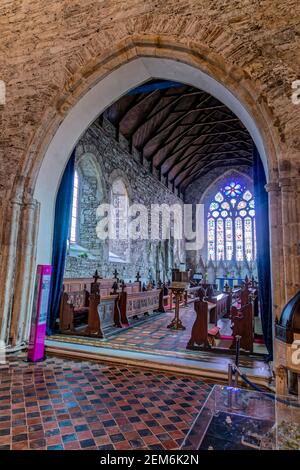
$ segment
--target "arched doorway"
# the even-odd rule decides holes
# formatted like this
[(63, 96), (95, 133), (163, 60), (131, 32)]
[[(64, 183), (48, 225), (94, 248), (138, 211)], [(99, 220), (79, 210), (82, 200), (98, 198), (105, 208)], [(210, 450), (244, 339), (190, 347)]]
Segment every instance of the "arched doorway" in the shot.
[[(50, 263), (51, 253), (55, 198), (65, 166), (76, 143), (90, 123), (113, 102), (129, 90), (151, 79), (160, 79), (175, 80), (192, 85), (213, 95), (230, 108), (240, 119), (247, 128), (261, 155), (268, 181), (272, 181), (273, 173), (277, 167), (274, 137), (270, 132), (264, 109), (260, 104), (257, 96), (241, 71), (233, 70), (230, 66), (225, 71), (223, 62), (218, 63), (217, 58), (204, 58), (200, 47), (198, 52), (189, 49), (186, 45), (165, 43), (153, 44), (153, 49), (149, 50), (149, 41), (140, 40), (137, 44), (133, 41), (130, 59), (128, 59), (128, 44), (124, 49), (118, 48), (116, 52), (119, 56), (119, 62), (116, 67), (115, 56), (99, 58), (99, 68), (92, 68), (88, 78), (82, 82), (72, 95), (66, 96), (44, 133), (38, 133), (32, 143), (31, 161), (24, 162), (23, 171), (26, 175), (26, 186), (24, 192), (30, 193), (39, 206), (39, 218), (37, 235), (32, 246), (32, 251), (24, 256), (31, 256), (36, 249), (36, 263), (27, 267), (29, 273), (20, 272), (17, 278), (23, 280), (16, 285), (14, 297), (19, 300), (13, 308), (13, 319), (9, 327), (14, 333), (10, 335), (16, 343), (24, 339), (28, 332), (24, 327), (19, 335), (19, 326), (20, 316), (23, 324), (28, 324), (30, 314), (30, 300), (32, 293), (32, 280), (34, 276), (36, 264)], [(4, 317), (9, 315), (9, 293), (6, 289), (7, 305)], [(6, 286), (15, 279), (10, 270)], [(27, 295), (19, 294), (26, 291)]]
[(186, 64), (169, 59), (143, 58), (138, 58), (118, 68), (96, 85), (83, 96), (71, 110), (56, 132), (45, 154), (37, 177), (34, 194), (34, 198), (40, 203), (40, 223), (37, 248), (37, 263), (50, 263), (51, 255), (51, 231), (48, 224), (53, 224), (53, 214), (55, 197), (63, 171), (73, 148), (79, 138), (91, 122), (107, 107), (130, 89), (153, 78), (175, 80), (192, 85), (213, 95), (230, 108), (240, 119), (247, 128), (261, 155), (267, 177), (269, 180), (268, 159), (263, 139), (256, 123), (244, 105), (223, 85), (213, 78), (199, 70)]

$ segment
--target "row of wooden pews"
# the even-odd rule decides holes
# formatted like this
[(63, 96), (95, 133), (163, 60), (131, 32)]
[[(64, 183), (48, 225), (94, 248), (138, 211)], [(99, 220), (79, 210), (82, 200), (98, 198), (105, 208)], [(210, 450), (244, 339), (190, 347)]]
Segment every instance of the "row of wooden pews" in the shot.
[(228, 314), (231, 322), (232, 336), (232, 341), (230, 345), (230, 350), (235, 349), (236, 341), (236, 336), (240, 336), (240, 348), (249, 353), (253, 353), (254, 333), (254, 317), (258, 309), (258, 288), (257, 283), (251, 282), (246, 278), (242, 286), (231, 289), (225, 286), (224, 293), (227, 297), (221, 297), (221, 301), (219, 305), (219, 311), (211, 301), (215, 297), (206, 295), (195, 301), (194, 306), (196, 318), (192, 328), (190, 340), (187, 345), (187, 349), (209, 349), (216, 348), (216, 341), (220, 336), (220, 328), (216, 325), (219, 317), (218, 313), (223, 310)]
[(210, 323), (217, 323), (217, 320), (226, 314), (229, 314), (230, 310), (229, 301), (230, 303), (229, 294), (227, 293), (216, 293), (212, 285), (210, 285), (205, 288), (201, 285), (199, 286), (195, 286), (189, 287), (185, 290), (184, 299), (184, 305), (186, 306), (196, 301), (197, 300), (201, 300), (205, 297), (209, 304)]
[(106, 279), (100, 279), (96, 271), (94, 278), (80, 279), (64, 279), (63, 293), (61, 299), (60, 318), (59, 329), (61, 333), (88, 336), (103, 337), (103, 330), (111, 326), (120, 327), (129, 325), (132, 320), (140, 315), (155, 311), (164, 312), (163, 299), (163, 288), (154, 289), (151, 284), (147, 286), (147, 290), (141, 290), (141, 284), (139, 280), (127, 283), (121, 282), (116, 278)]

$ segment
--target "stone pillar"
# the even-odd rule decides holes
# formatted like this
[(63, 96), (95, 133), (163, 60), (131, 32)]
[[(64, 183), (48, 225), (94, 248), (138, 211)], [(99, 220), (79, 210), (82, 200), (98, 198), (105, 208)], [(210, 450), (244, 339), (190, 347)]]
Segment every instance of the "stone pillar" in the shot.
[(16, 272), (14, 288), (14, 299), (12, 309), (10, 329), (10, 342), (13, 347), (18, 346), (28, 340), (31, 311), (31, 303), (34, 286), (36, 258), (35, 259), (38, 225), (39, 205), (34, 199), (29, 198), (23, 203), (20, 221), (20, 227), (18, 240), (17, 255)]
[(6, 203), (2, 209), (3, 217), (5, 221), (2, 232), (2, 248), (0, 272), (0, 339), (8, 344), (10, 340), (9, 335), (9, 328), (10, 324), (14, 281), (15, 276), (16, 256), (18, 234), (20, 217), (22, 202), (22, 197), (19, 192), (14, 199)]
[(296, 190), (294, 206), (295, 208), (295, 216), (294, 214), (295, 220), (295, 244), (296, 258), (295, 262), (296, 270), (297, 282), (295, 286), (298, 291), (300, 288), (300, 178), (296, 177)]
[(297, 196), (298, 194), (296, 190), (297, 186), (295, 178), (281, 178), (279, 183), (281, 190), (281, 205), (282, 223), (284, 274), (285, 298), (285, 303), (293, 296), (300, 286), (299, 272), (298, 257), (299, 245), (297, 213)]
[(285, 290), (283, 287), (285, 283), (283, 253), (282, 228), (281, 198), (280, 189), (278, 182), (270, 182), (264, 187), (268, 193), (269, 207), (269, 218), (270, 240), (271, 273), (272, 275), (272, 287), (273, 315), (278, 318), (280, 317), (281, 311), (285, 303)]

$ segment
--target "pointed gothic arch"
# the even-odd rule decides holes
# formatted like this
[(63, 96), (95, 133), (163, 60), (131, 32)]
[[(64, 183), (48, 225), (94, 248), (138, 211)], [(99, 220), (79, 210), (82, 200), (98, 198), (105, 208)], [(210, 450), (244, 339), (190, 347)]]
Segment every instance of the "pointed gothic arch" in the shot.
[[(6, 325), (9, 325), (15, 345), (23, 336), (24, 329), (19, 333), (18, 323), (30, 316), (30, 300), (23, 293), (32, 291), (36, 263), (50, 263), (51, 253), (55, 198), (65, 166), (74, 147), (85, 130), (104, 109), (130, 89), (153, 78), (176, 80), (200, 88), (216, 97), (230, 108), (244, 123), (256, 144), (264, 164), (266, 174), (269, 181), (276, 177), (278, 154), (281, 148), (275, 125), (271, 128), (272, 117), (246, 74), (242, 70), (227, 64), (215, 54), (211, 54), (200, 44), (169, 39), (141, 36), (134, 37), (112, 48), (109, 53), (93, 59), (90, 64), (86, 64), (83, 79), (74, 79), (70, 87), (66, 86), (62, 93), (47, 112), (31, 142), (23, 161), (22, 169), (13, 189), (12, 200), (25, 201), (26, 208), (24, 212), (17, 210), (15, 217), (16, 222), (12, 228), (12, 237), (18, 238), (17, 232), (21, 222), (25, 231), (28, 223), (29, 240), (20, 241), (17, 262), (16, 253), (16, 246), (6, 254), (7, 270), (2, 273), (3, 307), (2, 337), (7, 337)], [(11, 292), (15, 292), (12, 323), (8, 323), (11, 301)], [(18, 267), (15, 277), (10, 265), (15, 263)], [(33, 230), (32, 220), (36, 220), (37, 234)], [(18, 281), (13, 289), (14, 279)], [(24, 277), (24, 265), (27, 270)], [(36, 262), (29, 261), (35, 258), (36, 254)]]

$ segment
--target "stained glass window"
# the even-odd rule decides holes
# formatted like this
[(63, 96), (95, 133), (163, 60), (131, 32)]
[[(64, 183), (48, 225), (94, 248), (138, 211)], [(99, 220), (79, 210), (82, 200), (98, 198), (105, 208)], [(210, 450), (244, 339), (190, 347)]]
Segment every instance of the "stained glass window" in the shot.
[(247, 206), (247, 203), (244, 201), (242, 201), (238, 203), (237, 208), (238, 210), (243, 209)]
[(243, 259), (243, 238), (242, 219), (239, 217), (238, 216), (235, 220), (235, 233), (236, 253), (236, 260), (238, 261), (242, 261)]
[(224, 199), (223, 195), (219, 192), (218, 192), (215, 197), (215, 201), (220, 202), (222, 202)]
[(244, 184), (234, 181), (230, 181), (221, 187), (210, 202), (207, 214), (207, 229), (208, 251), (208, 258), (214, 260), (224, 259), (229, 261), (234, 258), (238, 261), (249, 260), (247, 261), (255, 260), (256, 256), (255, 221), (255, 205), (252, 193)]
[(208, 221), (208, 255), (209, 259), (215, 260), (215, 221), (213, 218), (209, 218)]
[(253, 259), (253, 251), (252, 232), (252, 221), (251, 217), (246, 217), (244, 221), (244, 229), (245, 249), (245, 255), (247, 260), (249, 261)]
[(235, 196), (240, 195), (242, 191), (241, 186), (241, 185), (234, 182), (232, 182), (228, 184), (230, 185), (225, 186), (225, 192), (226, 196)]
[(227, 260), (231, 260), (232, 259), (233, 251), (233, 234), (232, 219), (228, 217), (225, 222), (226, 243), (226, 258)]
[(223, 202), (221, 205), (222, 209), (229, 210), (230, 210), (230, 206), (228, 202)]
[(219, 205), (217, 202), (212, 202), (210, 205), (210, 210), (212, 211), (218, 209)]
[(128, 236), (128, 212), (129, 204), (126, 186), (121, 178), (118, 178), (113, 181), (111, 189), (111, 202), (113, 209), (113, 215), (111, 222), (112, 235), (109, 240), (109, 261), (118, 262), (129, 262), (130, 256), (130, 239)]
[(73, 191), (72, 212), (71, 217), (70, 238), (70, 243), (76, 243), (77, 239), (77, 231), (78, 209), (78, 202), (79, 182), (78, 173), (76, 170), (74, 176)]
[(224, 254), (224, 221), (222, 218), (218, 218), (217, 221), (217, 260), (223, 259), (223, 261), (225, 257)]
[(243, 195), (243, 199), (247, 201), (250, 201), (248, 200), (252, 199), (252, 195), (250, 191), (248, 189)]

